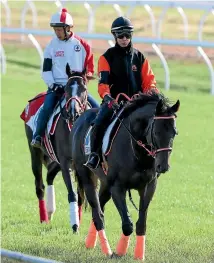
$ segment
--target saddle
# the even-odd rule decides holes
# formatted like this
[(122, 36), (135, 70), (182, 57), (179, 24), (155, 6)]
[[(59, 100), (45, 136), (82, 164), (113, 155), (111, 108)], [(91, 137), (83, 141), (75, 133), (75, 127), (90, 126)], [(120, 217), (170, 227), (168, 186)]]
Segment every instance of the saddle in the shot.
[[(44, 148), (52, 160), (57, 162), (59, 163), (58, 159), (54, 151), (51, 140), (51, 136), (54, 135), (57, 125), (58, 122), (61, 115), (60, 108), (65, 106), (66, 101), (63, 97), (62, 101), (58, 102), (54, 109), (54, 110), (50, 117), (46, 127), (45, 134), (43, 138)], [(45, 97), (46, 92), (43, 92), (34, 97), (38, 99), (36, 99), (29, 102), (23, 111), (20, 116), (23, 121), (24, 121), (26, 125), (30, 127), (33, 133), (35, 133), (36, 129), (37, 121), (39, 114), (39, 113), (42, 109), (44, 103)], [(71, 131), (72, 126), (70, 122), (68, 122), (68, 129)]]
[[(105, 132), (102, 141), (102, 153), (103, 157), (106, 156), (110, 153), (112, 146), (112, 145), (117, 134), (121, 125), (121, 123), (119, 119), (123, 111), (123, 109), (122, 109), (118, 112), (117, 116), (113, 115), (112, 119)], [(87, 131), (85, 136), (84, 143), (84, 152), (87, 158), (90, 155), (91, 151), (91, 135), (92, 127), (94, 126), (90, 126)]]

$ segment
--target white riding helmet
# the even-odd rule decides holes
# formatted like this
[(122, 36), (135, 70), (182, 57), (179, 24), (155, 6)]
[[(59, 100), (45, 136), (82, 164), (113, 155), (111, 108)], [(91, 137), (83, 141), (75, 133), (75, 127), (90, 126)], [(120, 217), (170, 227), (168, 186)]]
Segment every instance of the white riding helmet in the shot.
[(52, 15), (50, 23), (51, 28), (52, 27), (62, 27), (71, 26), (72, 28), (73, 24), (73, 20), (72, 16), (68, 13), (67, 14), (67, 9), (63, 8), (60, 12), (58, 12), (53, 15)]

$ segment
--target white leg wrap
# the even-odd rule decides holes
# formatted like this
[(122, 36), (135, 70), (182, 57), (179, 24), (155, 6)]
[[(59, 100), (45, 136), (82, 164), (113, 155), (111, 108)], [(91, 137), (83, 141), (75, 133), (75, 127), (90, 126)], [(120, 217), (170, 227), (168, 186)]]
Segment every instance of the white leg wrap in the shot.
[(53, 214), (56, 210), (55, 194), (55, 192), (54, 185), (49, 185), (47, 188), (47, 212)]
[(75, 225), (76, 224), (79, 228), (79, 222), (78, 207), (77, 202), (71, 202), (69, 203), (70, 211), (70, 222), (71, 226)]

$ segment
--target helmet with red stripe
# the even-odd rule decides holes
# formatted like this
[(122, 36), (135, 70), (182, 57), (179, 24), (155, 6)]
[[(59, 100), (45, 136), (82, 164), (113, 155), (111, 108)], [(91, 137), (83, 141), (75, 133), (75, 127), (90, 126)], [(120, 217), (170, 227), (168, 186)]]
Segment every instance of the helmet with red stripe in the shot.
[(67, 9), (63, 8), (60, 12), (58, 12), (53, 15), (52, 15), (50, 23), (51, 28), (52, 27), (62, 27), (71, 26), (72, 28), (73, 24), (73, 20), (72, 16), (68, 13), (67, 14)]

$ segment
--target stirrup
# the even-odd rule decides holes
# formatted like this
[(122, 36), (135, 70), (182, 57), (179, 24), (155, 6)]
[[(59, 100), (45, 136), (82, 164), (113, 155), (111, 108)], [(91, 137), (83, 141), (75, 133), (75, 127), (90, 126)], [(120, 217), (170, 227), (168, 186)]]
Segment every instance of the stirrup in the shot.
[[(100, 158), (98, 154), (93, 152), (93, 153), (90, 154), (86, 163), (84, 164), (82, 164), (90, 169), (94, 169), (93, 170), (97, 169), (100, 163)], [(90, 161), (92, 158), (97, 158), (97, 160), (96, 165), (91, 164)]]
[(32, 139), (31, 143), (31, 147), (32, 146), (36, 148), (41, 148), (42, 146), (42, 140), (41, 136), (37, 135), (36, 137)]

